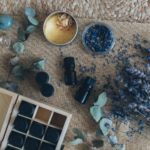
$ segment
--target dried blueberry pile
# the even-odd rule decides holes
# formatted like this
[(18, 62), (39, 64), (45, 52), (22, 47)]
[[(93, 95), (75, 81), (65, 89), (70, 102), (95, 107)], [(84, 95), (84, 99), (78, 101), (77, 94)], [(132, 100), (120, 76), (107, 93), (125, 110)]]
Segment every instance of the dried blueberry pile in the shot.
[(115, 38), (113, 32), (111, 28), (104, 24), (98, 23), (94, 23), (96, 24), (91, 24), (85, 28), (84, 32), (83, 33), (82, 39), (84, 47), (89, 51), (94, 54), (98, 54), (105, 53), (112, 49), (114, 46), (115, 42)]

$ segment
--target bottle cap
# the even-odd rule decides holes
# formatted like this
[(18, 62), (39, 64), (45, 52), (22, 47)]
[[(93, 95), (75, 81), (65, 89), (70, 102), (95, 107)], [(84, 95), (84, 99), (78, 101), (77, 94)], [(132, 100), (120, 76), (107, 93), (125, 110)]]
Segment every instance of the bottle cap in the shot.
[(44, 72), (38, 72), (35, 77), (36, 82), (41, 86), (46, 83), (48, 83), (49, 79), (49, 77), (48, 73)]
[(75, 62), (74, 57), (68, 57), (64, 58), (64, 67), (67, 69), (71, 68), (75, 68)]
[(41, 93), (43, 96), (48, 97), (52, 96), (54, 93), (54, 88), (51, 84), (45, 83), (47, 84), (43, 84), (40, 91), (41, 91)]
[(75, 95), (75, 99), (82, 104), (85, 104), (87, 101), (89, 97), (94, 86), (96, 82), (96, 80), (90, 77), (86, 77), (86, 78), (83, 83), (78, 90)]
[(96, 82), (96, 80), (90, 77), (86, 77), (85, 82), (84, 80), (84, 85), (87, 86), (94, 86)]

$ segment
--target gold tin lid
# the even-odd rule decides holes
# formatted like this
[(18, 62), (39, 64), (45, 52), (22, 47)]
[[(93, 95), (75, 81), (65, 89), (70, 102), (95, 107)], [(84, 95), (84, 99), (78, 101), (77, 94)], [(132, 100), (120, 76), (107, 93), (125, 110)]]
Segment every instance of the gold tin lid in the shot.
[(58, 11), (56, 11), (49, 15), (46, 19), (43, 26), (43, 31), (46, 38), (49, 42), (55, 45), (60, 46), (66, 45), (72, 42), (75, 38), (78, 32), (78, 26), (77, 22), (73, 16), (66, 12)]

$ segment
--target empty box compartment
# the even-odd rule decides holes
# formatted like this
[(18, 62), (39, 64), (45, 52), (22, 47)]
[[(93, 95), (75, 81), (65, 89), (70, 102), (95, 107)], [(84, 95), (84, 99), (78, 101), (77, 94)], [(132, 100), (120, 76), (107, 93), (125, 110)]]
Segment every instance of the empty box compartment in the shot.
[(41, 107), (39, 107), (35, 118), (43, 122), (48, 123), (49, 120), (51, 115), (51, 111)]
[(54, 113), (51, 120), (50, 124), (57, 127), (62, 128), (63, 128), (64, 125), (66, 120), (66, 116), (56, 113)]

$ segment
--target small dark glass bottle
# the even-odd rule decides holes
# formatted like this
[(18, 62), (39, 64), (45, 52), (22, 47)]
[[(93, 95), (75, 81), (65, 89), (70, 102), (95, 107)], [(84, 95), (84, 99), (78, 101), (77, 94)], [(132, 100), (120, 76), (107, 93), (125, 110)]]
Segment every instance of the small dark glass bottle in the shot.
[(76, 73), (75, 68), (75, 61), (73, 57), (67, 57), (65, 58), (64, 59), (64, 70), (65, 68), (64, 76), (64, 80), (66, 85), (76, 85), (77, 81)]
[(75, 95), (75, 99), (82, 104), (85, 104), (87, 101), (89, 97), (94, 86), (96, 82), (96, 80), (90, 77), (87, 77), (84, 82), (78, 90)]

